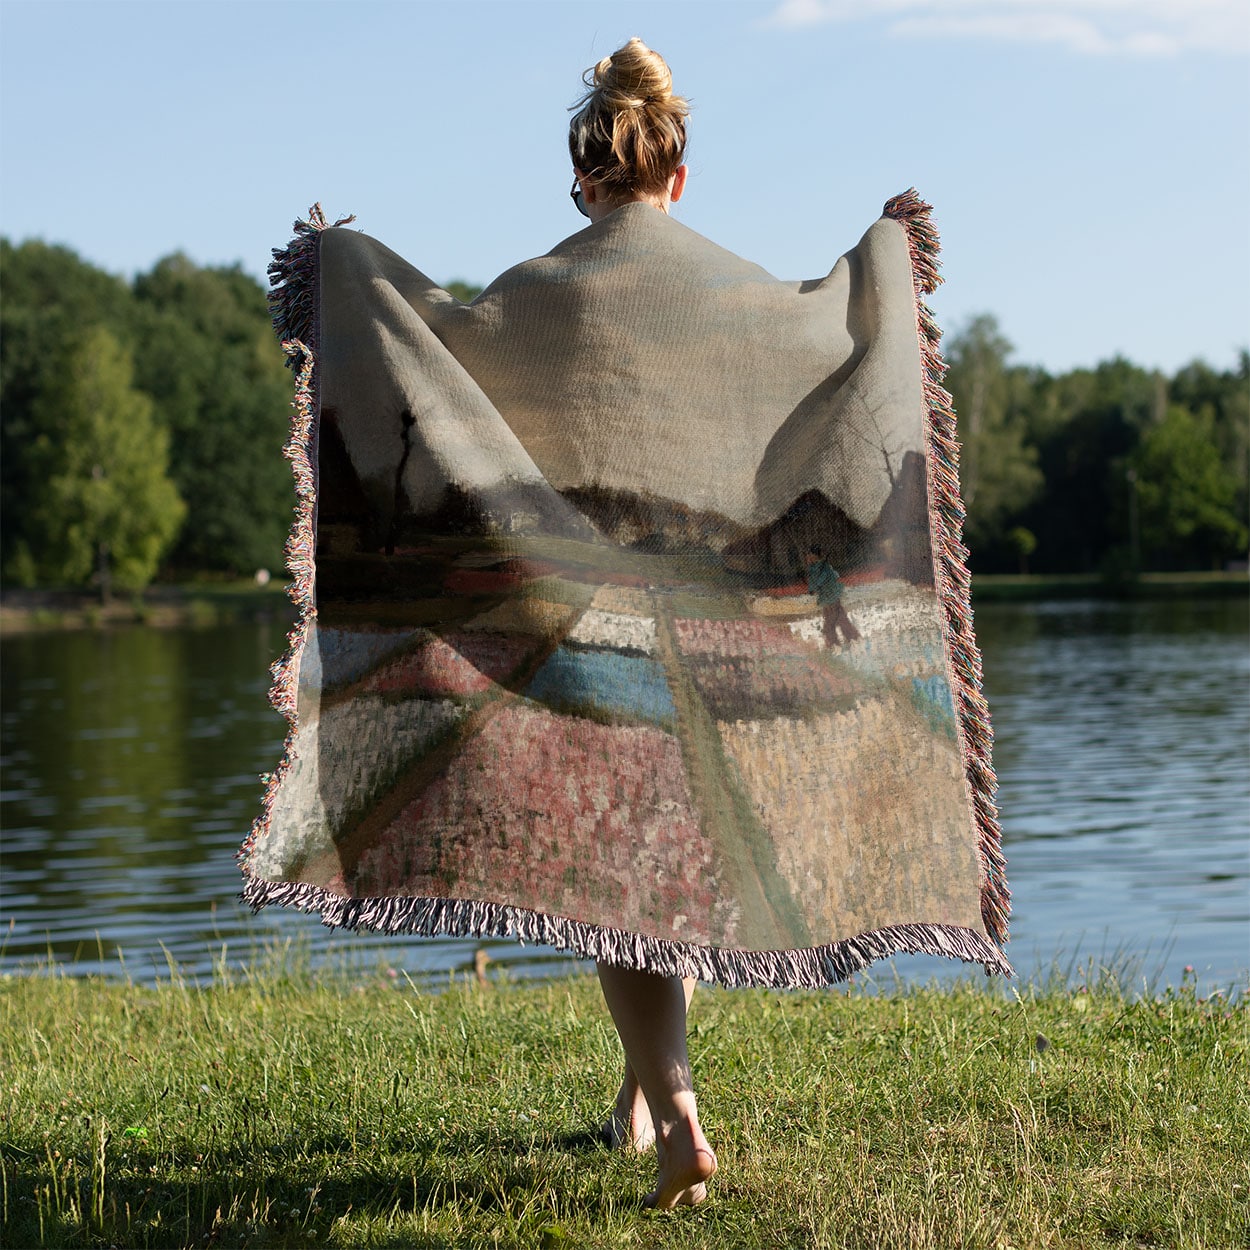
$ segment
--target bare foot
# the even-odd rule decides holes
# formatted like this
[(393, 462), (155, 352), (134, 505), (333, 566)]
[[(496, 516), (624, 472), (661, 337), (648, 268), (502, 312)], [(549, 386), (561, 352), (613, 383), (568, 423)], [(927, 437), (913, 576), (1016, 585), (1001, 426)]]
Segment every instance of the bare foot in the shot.
[(660, 1209), (697, 1205), (707, 1199), (706, 1183), (717, 1170), (717, 1160), (697, 1121), (678, 1121), (655, 1139), (660, 1167), (657, 1187), (644, 1200), (644, 1206)]
[(613, 1110), (601, 1131), (601, 1136), (605, 1144), (611, 1149), (627, 1149), (642, 1153), (655, 1144), (655, 1132), (650, 1111), (644, 1096), (636, 1080), (631, 1081), (628, 1073), (618, 1093)]

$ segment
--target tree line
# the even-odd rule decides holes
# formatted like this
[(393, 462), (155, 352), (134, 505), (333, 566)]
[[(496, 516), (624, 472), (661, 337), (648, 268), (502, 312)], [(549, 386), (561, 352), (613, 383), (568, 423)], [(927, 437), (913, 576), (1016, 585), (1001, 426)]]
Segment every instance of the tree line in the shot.
[(962, 443), (961, 480), (968, 513), (964, 538), (973, 549), (973, 570), (1101, 573), (1114, 579), (1145, 571), (1216, 569), (1245, 558), (1250, 514), (1250, 353), (1242, 349), (1235, 369), (1221, 371), (1195, 360), (1169, 377), (1119, 358), (1054, 376), (1037, 367), (1011, 363), (1013, 349), (991, 316), (979, 316), (948, 342), (946, 386), (954, 396)]
[(291, 381), (271, 331), (263, 288), (239, 268), (200, 268), (182, 255), (169, 256), (130, 283), (102, 271), (63, 247), (0, 240), (0, 576), (6, 584), (142, 588), (160, 572), (181, 575), (200, 572), (251, 573), (258, 568), (277, 568), (292, 512), (290, 469), (279, 454), (288, 430)]
[[(294, 503), (289, 468), (278, 452), (287, 437), (292, 382), (271, 330), (264, 289), (239, 267), (201, 267), (177, 253), (129, 282), (104, 272), (65, 247), (0, 239), (0, 580), (11, 586), (94, 586), (102, 592), (139, 590), (153, 579), (278, 569)], [(1143, 570), (1215, 568), (1245, 557), (1250, 509), (1250, 354), (1243, 351), (1234, 370), (1218, 371), (1197, 360), (1169, 377), (1119, 358), (1059, 375), (1018, 363), (993, 318), (982, 315), (947, 340), (945, 348), (963, 447), (961, 469), (974, 570), (1131, 574)], [(453, 293), (469, 299), (478, 289), (456, 282)]]

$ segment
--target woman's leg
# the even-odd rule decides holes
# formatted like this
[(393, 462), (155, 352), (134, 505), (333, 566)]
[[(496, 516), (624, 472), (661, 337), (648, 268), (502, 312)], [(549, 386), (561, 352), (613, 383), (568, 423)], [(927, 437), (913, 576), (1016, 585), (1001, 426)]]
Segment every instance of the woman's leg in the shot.
[(629, 1063), (650, 1109), (660, 1170), (656, 1189), (646, 1197), (646, 1204), (662, 1208), (700, 1203), (706, 1196), (705, 1182), (716, 1171), (716, 1159), (700, 1127), (690, 1071), (686, 1041), (687, 990), (681, 979), (623, 969), (600, 962), (598, 969), (601, 985)]
[[(626, 1056), (624, 1077), (612, 1111), (601, 1133), (606, 1144), (613, 1148), (623, 1148), (644, 1152), (655, 1144), (655, 1133), (651, 1113), (631, 1063)], [(687, 1013), (697, 982), (694, 978), (686, 978), (682, 980)]]

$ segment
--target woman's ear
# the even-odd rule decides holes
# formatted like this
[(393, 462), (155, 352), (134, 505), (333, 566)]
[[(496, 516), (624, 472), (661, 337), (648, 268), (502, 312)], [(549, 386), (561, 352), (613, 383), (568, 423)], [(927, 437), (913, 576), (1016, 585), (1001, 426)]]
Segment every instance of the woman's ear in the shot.
[(680, 200), (686, 184), (688, 169), (686, 165), (682, 164), (674, 172), (670, 186), (669, 198), (672, 203)]
[(574, 173), (581, 185), (583, 201), (588, 205), (596, 202), (597, 198), (595, 181), (574, 165)]

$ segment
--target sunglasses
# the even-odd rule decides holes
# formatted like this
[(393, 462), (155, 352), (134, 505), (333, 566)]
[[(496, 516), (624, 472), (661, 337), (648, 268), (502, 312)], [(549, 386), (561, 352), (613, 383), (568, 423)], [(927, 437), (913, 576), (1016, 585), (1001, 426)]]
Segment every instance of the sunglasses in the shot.
[(579, 213), (586, 217), (590, 217), (586, 208), (579, 179), (575, 177), (570, 194), (572, 200)]

